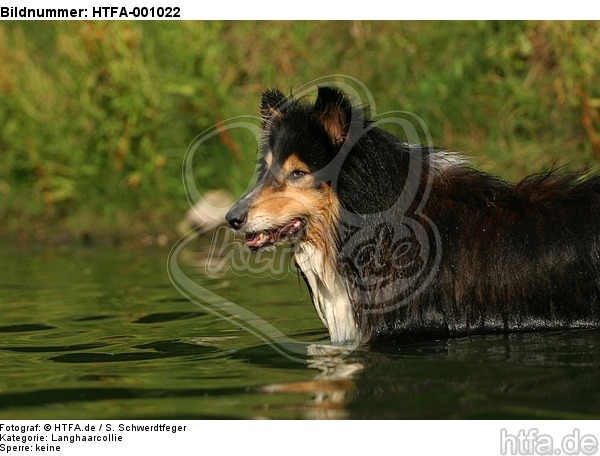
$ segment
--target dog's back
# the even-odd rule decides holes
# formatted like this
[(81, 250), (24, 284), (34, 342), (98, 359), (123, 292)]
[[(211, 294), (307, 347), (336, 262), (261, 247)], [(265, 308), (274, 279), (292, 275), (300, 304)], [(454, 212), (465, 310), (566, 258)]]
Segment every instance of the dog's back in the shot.
[[(433, 176), (430, 194), (418, 219), (430, 219), (439, 236), (437, 242), (442, 251), (438, 264), (429, 266), (437, 269), (436, 277), (424, 290), (408, 299), (406, 305), (395, 307), (396, 296), (389, 302), (379, 297), (382, 312), (373, 312), (373, 307), (357, 318), (364, 323), (362, 331), (373, 339), (406, 337), (410, 338), (569, 328), (596, 327), (600, 322), (600, 176), (584, 177), (579, 174), (563, 174), (551, 172), (530, 177), (514, 185), (463, 166), (449, 166)], [(399, 220), (406, 214), (398, 214)]]

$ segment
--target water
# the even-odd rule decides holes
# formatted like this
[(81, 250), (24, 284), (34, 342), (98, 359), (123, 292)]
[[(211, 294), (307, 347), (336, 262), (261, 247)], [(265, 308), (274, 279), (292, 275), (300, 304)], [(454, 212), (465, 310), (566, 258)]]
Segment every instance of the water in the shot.
[(577, 331), (480, 337), (423, 342), (393, 348), (343, 353), (320, 346), (327, 335), (312, 307), (306, 290), (293, 275), (280, 280), (244, 277), (228, 273), (216, 278), (204, 277), (196, 255), (190, 254), (189, 274), (204, 287), (254, 313), (286, 335), (309, 344), (301, 364), (280, 354), (271, 346), (233, 323), (223, 320), (177, 293), (167, 274), (168, 251), (100, 248), (24, 249), (5, 247), (0, 252), (0, 418), (18, 419), (311, 418), (600, 418), (600, 331)]

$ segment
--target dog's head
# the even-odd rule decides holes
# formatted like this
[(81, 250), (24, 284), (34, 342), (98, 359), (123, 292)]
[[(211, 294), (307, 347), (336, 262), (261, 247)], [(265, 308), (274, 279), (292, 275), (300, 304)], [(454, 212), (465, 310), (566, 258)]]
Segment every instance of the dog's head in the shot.
[(319, 244), (330, 240), (328, 234), (339, 212), (339, 202), (331, 185), (336, 170), (331, 165), (347, 137), (353, 113), (352, 105), (342, 92), (332, 87), (320, 87), (315, 104), (307, 104), (286, 96), (278, 90), (269, 90), (263, 93), (260, 109), (263, 121), (263, 139), (259, 152), (259, 175), (257, 184), (252, 190), (238, 200), (225, 217), (229, 225), (246, 236), (246, 245), (254, 250), (285, 243), (292, 243), (303, 240)]

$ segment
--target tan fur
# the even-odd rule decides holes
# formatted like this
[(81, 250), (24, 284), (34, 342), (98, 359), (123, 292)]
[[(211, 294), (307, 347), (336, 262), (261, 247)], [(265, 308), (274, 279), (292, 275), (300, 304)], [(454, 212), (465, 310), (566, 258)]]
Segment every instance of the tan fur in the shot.
[(296, 154), (292, 154), (287, 158), (282, 167), (284, 175), (288, 175), (294, 171), (299, 170), (309, 174), (309, 169), (307, 165), (302, 161), (300, 159)]
[(337, 143), (342, 143), (346, 136), (345, 114), (343, 111), (341, 106), (337, 106), (327, 109), (320, 117), (319, 119), (329, 136)]
[[(340, 204), (336, 194), (329, 185), (315, 186), (314, 178), (309, 172), (308, 166), (293, 153), (281, 166), (274, 162), (272, 154), (268, 153), (264, 161), (273, 180), (262, 187), (253, 195), (245, 230), (249, 232), (275, 229), (301, 217), (307, 220), (306, 231), (295, 247), (295, 258), (306, 277), (310, 287), (317, 312), (330, 333), (332, 342), (337, 343), (353, 343), (359, 339), (358, 329), (344, 281), (338, 271), (334, 252), (337, 239), (337, 225), (340, 209)], [(307, 172), (304, 176), (293, 178), (292, 173), (296, 170)]]
[(271, 152), (267, 152), (265, 155), (265, 162), (267, 169), (270, 169), (272, 167), (273, 159), (273, 153)]
[(282, 119), (283, 115), (280, 110), (269, 105), (268, 109), (268, 113), (269, 115), (262, 119), (266, 122), (268, 122), (273, 123), (278, 122)]
[[(248, 212), (248, 222), (252, 230), (265, 229), (281, 226), (298, 217), (305, 217), (308, 222), (305, 240), (324, 253), (328, 267), (334, 268), (333, 251), (336, 239), (335, 227), (339, 216), (339, 200), (331, 188), (327, 184), (320, 188), (313, 188), (314, 178), (309, 174), (299, 179), (285, 179), (295, 170), (300, 170), (308, 173), (308, 167), (294, 153), (279, 169), (271, 169), (277, 181), (270, 186), (265, 187), (256, 195)], [(267, 153), (266, 162), (268, 167), (273, 168), (272, 158)]]

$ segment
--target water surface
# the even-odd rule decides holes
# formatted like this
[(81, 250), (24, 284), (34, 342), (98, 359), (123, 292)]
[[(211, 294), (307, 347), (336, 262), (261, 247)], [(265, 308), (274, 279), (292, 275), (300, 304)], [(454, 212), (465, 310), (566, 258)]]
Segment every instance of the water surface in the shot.
[(593, 330), (477, 337), (424, 342), (384, 349), (346, 353), (321, 347), (328, 336), (311, 305), (307, 291), (294, 275), (278, 279), (241, 276), (228, 271), (219, 277), (206, 277), (196, 254), (190, 253), (189, 273), (200, 285), (256, 314), (287, 336), (308, 344), (302, 363), (289, 359), (247, 331), (181, 296), (171, 283), (167, 271), (168, 250), (99, 248), (20, 248), (4, 246), (0, 255), (0, 417), (37, 419), (288, 418), (600, 418), (600, 331)]

